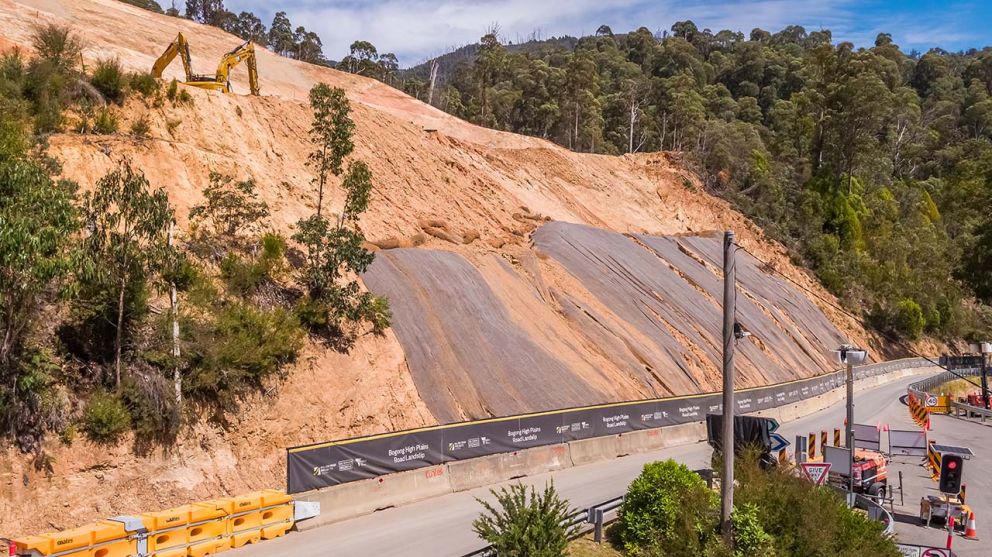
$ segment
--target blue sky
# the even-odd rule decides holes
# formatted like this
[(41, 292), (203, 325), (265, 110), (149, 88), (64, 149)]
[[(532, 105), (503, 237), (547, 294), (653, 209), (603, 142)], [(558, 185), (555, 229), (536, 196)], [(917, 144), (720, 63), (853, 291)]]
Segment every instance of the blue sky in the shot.
[(493, 24), (498, 22), (504, 39), (515, 42), (537, 33), (544, 36), (592, 34), (600, 24), (608, 24), (616, 33), (644, 26), (654, 31), (668, 29), (674, 21), (692, 19), (700, 28), (740, 30), (746, 34), (756, 26), (773, 32), (793, 23), (810, 29), (831, 28), (835, 40), (848, 40), (860, 46), (870, 46), (878, 32), (888, 32), (905, 51), (935, 47), (956, 50), (992, 44), (992, 0), (866, 0), (502, 0), (226, 0), (226, 6), (230, 11), (253, 10), (268, 26), (276, 10), (286, 11), (294, 26), (302, 25), (321, 34), (326, 57), (340, 60), (353, 40), (370, 40), (381, 52), (396, 52), (403, 68), (476, 40)]

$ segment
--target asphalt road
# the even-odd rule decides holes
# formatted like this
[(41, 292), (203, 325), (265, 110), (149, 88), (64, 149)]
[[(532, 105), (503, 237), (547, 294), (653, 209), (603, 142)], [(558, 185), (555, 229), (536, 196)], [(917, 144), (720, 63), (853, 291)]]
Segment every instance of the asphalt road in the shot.
[[(238, 557), (285, 555), (304, 557), (333, 554), (337, 557), (396, 556), (411, 557), (460, 556), (484, 546), (471, 530), (471, 523), (481, 509), (475, 498), (490, 498), (489, 488), (478, 488), (385, 510), (304, 532), (293, 532), (285, 537), (232, 551)], [(542, 487), (551, 479), (559, 491), (574, 507), (583, 508), (623, 494), (630, 481), (637, 476), (645, 463), (670, 457), (695, 469), (708, 467), (711, 450), (705, 443), (696, 443), (572, 468), (522, 479), (523, 483)], [(965, 465), (965, 480), (969, 485), (969, 497), (979, 521), (984, 517), (992, 518), (992, 505), (988, 500), (992, 475), (979, 472), (981, 466), (992, 461), (992, 451), (979, 448), (979, 439), (988, 440), (981, 445), (992, 445), (992, 427), (969, 423), (950, 417), (936, 417), (933, 438), (943, 442), (971, 446), (978, 457)], [(907, 459), (897, 467), (903, 470), (905, 507), (897, 507), (897, 536), (912, 543), (940, 545), (944, 543), (947, 533), (935, 528), (921, 528), (917, 519), (919, 498), (926, 493), (932, 493), (934, 485), (915, 459)], [(912, 425), (905, 407), (899, 400), (911, 378), (856, 393), (856, 423), (888, 423), (891, 427), (908, 429)], [(845, 415), (844, 403), (838, 403), (813, 415), (782, 425), (779, 431), (791, 441), (798, 435), (842, 426)], [(956, 538), (955, 550), (964, 556), (988, 554), (979, 549), (983, 543)]]

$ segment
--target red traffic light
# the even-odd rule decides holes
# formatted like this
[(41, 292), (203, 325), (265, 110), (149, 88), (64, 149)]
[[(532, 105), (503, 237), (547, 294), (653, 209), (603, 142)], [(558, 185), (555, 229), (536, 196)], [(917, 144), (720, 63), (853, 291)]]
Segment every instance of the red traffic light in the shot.
[(957, 467), (957, 462), (954, 460), (949, 460), (947, 464), (947, 468), (950, 470), (955, 470)]

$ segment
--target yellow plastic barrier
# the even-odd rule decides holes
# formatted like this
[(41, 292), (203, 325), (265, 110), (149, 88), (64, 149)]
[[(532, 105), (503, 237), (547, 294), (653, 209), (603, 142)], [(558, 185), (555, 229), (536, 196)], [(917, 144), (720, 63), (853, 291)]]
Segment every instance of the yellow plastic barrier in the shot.
[(188, 541), (188, 531), (186, 527), (189, 522), (189, 505), (156, 512), (142, 513), (139, 517), (148, 531), (147, 537), (149, 554), (158, 557), (185, 557)]
[(261, 525), (261, 514), (259, 510), (261, 505), (261, 497), (259, 491), (245, 495), (214, 500), (206, 502), (227, 510), (228, 515), (227, 524), (228, 532), (231, 536), (231, 547), (235, 548), (240, 547), (248, 543), (257, 543), (262, 538), (259, 529)]
[(226, 507), (206, 502), (191, 504), (190, 520), (188, 528), (189, 547), (188, 552), (189, 557), (201, 557), (223, 551), (231, 548), (231, 541), (226, 517), (230, 514)]
[(293, 525), (294, 508), (291, 497), (278, 490), (263, 490), (261, 494), (261, 504), (262, 508), (261, 519), (262, 528), (261, 533), (262, 539), (272, 539), (284, 535)]
[(248, 544), (283, 536), (294, 525), (294, 505), (293, 498), (278, 490), (264, 490), (236, 497), (223, 498), (140, 515), (101, 521), (58, 533), (24, 537), (15, 539), (19, 551), (44, 556), (56, 555), (60, 557), (129, 557), (137, 555), (152, 557), (203, 557)]
[(136, 541), (128, 539), (128, 534), (122, 523), (111, 521), (100, 521), (62, 532), (14, 539), (19, 551), (24, 552), (36, 551), (42, 555), (58, 554), (62, 557), (125, 557), (137, 553)]

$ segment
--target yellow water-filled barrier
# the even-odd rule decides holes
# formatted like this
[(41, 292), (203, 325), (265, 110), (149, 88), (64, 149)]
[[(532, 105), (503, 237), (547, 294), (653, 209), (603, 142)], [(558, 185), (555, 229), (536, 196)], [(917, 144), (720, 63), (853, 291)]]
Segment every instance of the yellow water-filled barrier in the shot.
[(294, 526), (296, 520), (309, 518), (319, 514), (319, 506), (308, 502), (298, 503), (280, 490), (263, 490), (236, 497), (222, 498), (134, 516), (120, 516), (57, 533), (16, 538), (17, 555), (28, 557), (201, 557), (284, 535)]
[(261, 497), (259, 491), (243, 495), (211, 501), (230, 511), (227, 519), (228, 531), (231, 536), (231, 547), (236, 548), (249, 543), (258, 543), (261, 539), (260, 527), (261, 523)]
[(189, 505), (156, 512), (144, 513), (139, 516), (148, 532), (147, 537), (149, 554), (158, 557), (185, 557), (188, 541)]
[(294, 507), (292, 498), (281, 491), (273, 490), (266, 490), (261, 492), (261, 539), (272, 539), (283, 535), (294, 525)]
[(191, 504), (190, 519), (188, 530), (189, 545), (188, 552), (189, 557), (200, 557), (220, 552), (230, 548), (231, 546), (227, 517), (230, 513), (224, 507), (207, 502)]
[(57, 555), (61, 557), (126, 557), (137, 553), (137, 542), (129, 538), (129, 534), (121, 522), (109, 521), (100, 521), (62, 532), (14, 539), (19, 554), (36, 554), (44, 556)]

